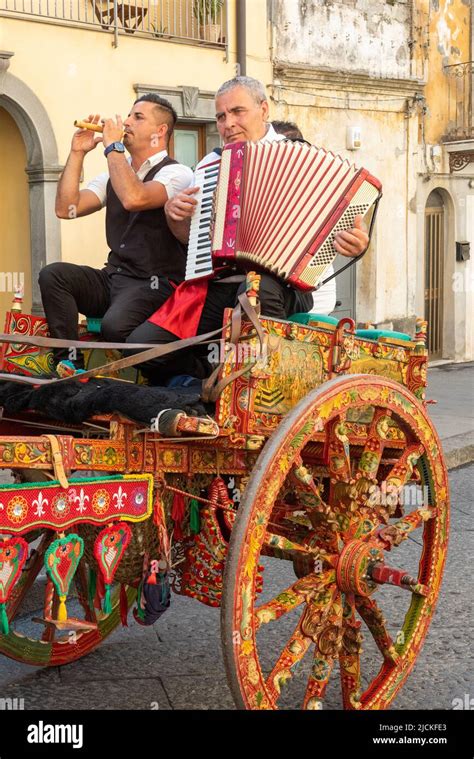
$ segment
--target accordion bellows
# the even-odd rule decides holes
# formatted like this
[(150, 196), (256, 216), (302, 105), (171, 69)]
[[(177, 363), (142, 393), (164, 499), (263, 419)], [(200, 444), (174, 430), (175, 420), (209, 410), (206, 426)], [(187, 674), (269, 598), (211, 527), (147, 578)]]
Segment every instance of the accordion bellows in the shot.
[(348, 161), (332, 153), (308, 144), (286, 141), (230, 144), (223, 149), (217, 186), (212, 234), (212, 265), (240, 264), (241, 268), (258, 267), (271, 272), (300, 289), (314, 290), (337, 254), (332, 240), (338, 231), (353, 228), (355, 215), (373, 214), (381, 194), (381, 183), (364, 169), (358, 169)]

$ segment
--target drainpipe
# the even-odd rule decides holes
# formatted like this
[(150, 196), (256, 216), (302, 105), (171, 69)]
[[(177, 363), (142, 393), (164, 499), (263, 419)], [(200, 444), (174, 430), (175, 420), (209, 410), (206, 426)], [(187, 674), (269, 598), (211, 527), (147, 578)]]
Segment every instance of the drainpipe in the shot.
[(240, 75), (245, 76), (246, 74), (246, 0), (236, 0), (237, 10), (237, 17), (236, 21), (237, 31), (237, 50), (238, 68), (237, 70)]

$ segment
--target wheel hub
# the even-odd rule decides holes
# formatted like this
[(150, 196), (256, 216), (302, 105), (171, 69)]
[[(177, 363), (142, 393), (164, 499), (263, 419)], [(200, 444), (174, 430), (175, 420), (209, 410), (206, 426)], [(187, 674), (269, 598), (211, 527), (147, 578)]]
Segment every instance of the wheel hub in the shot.
[(353, 540), (348, 543), (341, 552), (336, 570), (336, 579), (338, 587), (342, 592), (349, 593), (367, 597), (373, 593), (378, 585), (371, 579), (370, 572), (373, 565), (377, 563), (383, 563), (384, 559), (383, 552), (379, 549), (364, 542), (359, 540)]

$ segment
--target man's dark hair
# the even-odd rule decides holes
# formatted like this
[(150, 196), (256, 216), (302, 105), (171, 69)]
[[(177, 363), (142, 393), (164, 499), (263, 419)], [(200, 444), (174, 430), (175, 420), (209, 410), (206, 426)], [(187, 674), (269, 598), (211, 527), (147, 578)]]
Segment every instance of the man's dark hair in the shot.
[(285, 121), (280, 121), (276, 120), (272, 122), (272, 126), (276, 132), (284, 135), (291, 140), (304, 140), (303, 136), (300, 130), (297, 125), (293, 122)]
[(176, 111), (168, 100), (155, 93), (146, 93), (135, 100), (134, 105), (139, 102), (150, 102), (154, 104), (159, 111), (159, 116), (157, 115), (161, 122), (166, 124), (168, 128), (167, 133), (167, 139), (169, 140), (173, 132), (178, 117)]

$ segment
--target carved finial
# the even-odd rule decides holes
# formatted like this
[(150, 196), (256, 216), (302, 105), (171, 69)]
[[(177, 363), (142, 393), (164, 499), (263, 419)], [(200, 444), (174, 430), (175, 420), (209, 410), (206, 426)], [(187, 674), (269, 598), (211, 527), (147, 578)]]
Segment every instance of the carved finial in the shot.
[(246, 292), (252, 306), (255, 308), (259, 305), (259, 293), (261, 276), (255, 272), (248, 272), (246, 280)]
[(427, 329), (428, 325), (427, 321), (419, 317), (416, 320), (415, 342), (420, 343), (424, 346), (426, 346), (427, 338)]
[(24, 295), (24, 290), (23, 285), (21, 285), (15, 289), (15, 295), (10, 310), (13, 312), (22, 313), (22, 303)]

